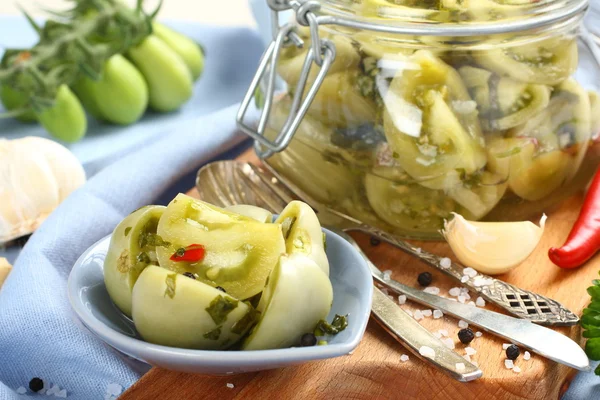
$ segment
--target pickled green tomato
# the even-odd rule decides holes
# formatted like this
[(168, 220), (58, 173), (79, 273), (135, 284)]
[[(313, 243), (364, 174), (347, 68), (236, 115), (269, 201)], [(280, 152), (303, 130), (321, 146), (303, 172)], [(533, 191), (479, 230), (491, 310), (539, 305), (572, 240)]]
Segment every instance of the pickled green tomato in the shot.
[(487, 171), (484, 171), (474, 177), (474, 183), (464, 182), (460, 185), (456, 185), (449, 190), (448, 195), (459, 205), (456, 212), (471, 220), (479, 220), (489, 213), (500, 201), (506, 192), (508, 185), (506, 181), (501, 175)]
[(372, 169), (365, 177), (365, 190), (369, 203), (379, 218), (392, 226), (409, 231), (434, 231), (442, 228), (444, 219), (449, 218), (452, 212), (457, 210), (457, 203), (442, 191), (429, 189), (418, 184), (411, 178), (398, 166), (383, 167), (379, 166)]
[[(285, 244), (280, 224), (261, 223), (239, 214), (233, 213), (182, 194), (179, 194), (168, 206), (158, 225), (157, 231), (163, 240), (170, 242), (169, 246), (157, 248), (157, 255), (160, 266), (178, 273), (190, 272), (195, 274), (198, 280), (214, 287), (221, 286), (230, 295), (243, 301), (261, 292), (267, 277), (277, 262), (279, 256), (285, 252)], [(170, 259), (177, 251), (193, 244), (203, 246), (205, 250), (205, 257), (197, 262), (175, 261)]]
[(576, 39), (572, 37), (561, 37), (559, 38), (552, 38), (525, 45), (511, 46), (512, 47), (499, 46), (494, 49), (482, 50), (473, 53), (474, 57), (478, 64), (489, 70), (494, 72), (503, 77), (509, 77), (522, 82), (550, 85), (557, 85), (575, 72), (578, 64), (578, 53)]
[(486, 161), (483, 138), (477, 116), (476, 104), (471, 98), (457, 71), (427, 51), (421, 50), (407, 59), (419, 68), (401, 70), (393, 80), (385, 97), (384, 129), (386, 138), (392, 149), (397, 155), (397, 161), (405, 171), (422, 185), (432, 189), (448, 189), (458, 181), (458, 170), (469, 175), (475, 173), (485, 166)]
[(86, 76), (82, 77), (74, 89), (84, 104), (89, 105), (93, 115), (97, 115), (102, 119), (113, 123), (126, 125), (134, 123), (141, 118), (148, 105), (148, 87), (142, 75), (130, 61), (118, 54), (113, 56), (105, 63), (100, 80), (95, 81)]
[(240, 204), (225, 207), (225, 210), (242, 215), (263, 223), (268, 223), (272, 222), (273, 218), (272, 213), (267, 210), (257, 206)]
[(497, 131), (509, 129), (524, 123), (548, 106), (551, 88), (545, 85), (529, 84), (517, 81), (510, 78), (500, 78), (486, 70), (465, 65), (458, 70), (465, 84), (476, 103), (479, 111), (479, 117), (482, 127), (486, 131)]
[(82, 105), (78, 99), (68, 86), (63, 84), (59, 88), (53, 106), (42, 111), (36, 114), (37, 119), (46, 130), (53, 136), (58, 139), (68, 142), (75, 142), (81, 139), (85, 135), (87, 128), (87, 119)]
[[(340, 149), (331, 143), (332, 129), (306, 114), (292, 141), (284, 151), (269, 157), (266, 161), (302, 190), (315, 199), (326, 204), (334, 204), (346, 198), (356, 191), (358, 186), (358, 173), (352, 170), (352, 166), (346, 162), (340, 155)], [(289, 113), (289, 101), (284, 100), (274, 105), (266, 134), (266, 136), (272, 139), (279, 133)]]
[(164, 41), (167, 45), (177, 53), (185, 63), (192, 75), (193, 80), (196, 81), (202, 74), (204, 67), (204, 55), (199, 45), (185, 35), (171, 29), (164, 25), (154, 21), (152, 24), (154, 34)]
[(150, 35), (137, 46), (130, 49), (127, 54), (128, 58), (132, 61), (144, 77), (148, 85), (149, 93), (149, 106), (157, 111), (166, 112), (176, 110), (192, 97), (193, 83), (192, 76), (187, 66), (177, 53), (173, 50), (162, 40), (154, 35)]
[[(27, 106), (28, 100), (26, 96), (12, 88), (6, 85), (0, 85), (0, 100), (4, 106), (7, 111), (11, 111), (19, 109)], [(21, 122), (34, 122), (38, 119), (32, 109), (14, 117)]]
[(165, 210), (164, 206), (146, 206), (130, 214), (119, 223), (112, 234), (109, 248), (104, 263), (104, 281), (110, 297), (120, 310), (127, 315), (131, 317), (131, 298), (133, 288), (140, 274), (149, 263), (156, 262), (155, 246), (148, 239), (148, 235), (155, 234), (159, 219)]
[(328, 277), (329, 275), (329, 264), (324, 245), (324, 236), (318, 217), (310, 206), (300, 201), (292, 201), (283, 210), (275, 222), (282, 225), (282, 229), (285, 240), (287, 254), (301, 254), (306, 256), (315, 262)]
[[(225, 349), (238, 342), (252, 325), (239, 323), (250, 310), (248, 305), (206, 284), (157, 266), (151, 265), (142, 272), (133, 289), (132, 300), (132, 316), (136, 329), (145, 341), (166, 346), (195, 349), (212, 350)], [(217, 323), (208, 311), (215, 300), (228, 301), (232, 308), (226, 315), (218, 314)]]
[(260, 350), (290, 347), (298, 344), (303, 333), (312, 333), (319, 320), (326, 318), (331, 308), (333, 297), (333, 290), (328, 277), (318, 265), (311, 259), (301, 254), (294, 254), (282, 256), (270, 275), (268, 283), (263, 293), (258, 308), (261, 312), (261, 317), (258, 323), (252, 330), (241, 346), (243, 350)]
[(591, 138), (595, 140), (600, 133), (600, 96), (597, 92), (593, 91), (588, 91), (589, 102), (590, 104), (591, 128)]

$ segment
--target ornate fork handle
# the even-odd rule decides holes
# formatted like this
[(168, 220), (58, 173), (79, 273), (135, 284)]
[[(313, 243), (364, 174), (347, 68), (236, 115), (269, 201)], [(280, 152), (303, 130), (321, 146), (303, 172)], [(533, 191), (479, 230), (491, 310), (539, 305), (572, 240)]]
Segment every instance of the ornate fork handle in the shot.
[(503, 308), (510, 313), (518, 317), (527, 319), (543, 325), (558, 326), (569, 326), (576, 325), (579, 321), (579, 317), (556, 301), (541, 295), (518, 288), (510, 284), (480, 273), (468, 275), (464, 274), (464, 267), (445, 257), (441, 257), (416, 247), (385, 232), (367, 225), (361, 225), (347, 230), (357, 230), (379, 238), (445, 273), (489, 301)]

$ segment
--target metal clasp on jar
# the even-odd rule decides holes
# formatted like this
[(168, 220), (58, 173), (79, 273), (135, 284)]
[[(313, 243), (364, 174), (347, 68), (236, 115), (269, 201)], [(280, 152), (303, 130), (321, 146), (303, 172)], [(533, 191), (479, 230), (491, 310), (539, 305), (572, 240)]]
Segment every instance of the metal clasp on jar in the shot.
[[(273, 32), (274, 38), (263, 55), (257, 71), (243, 100), (236, 119), (239, 128), (255, 140), (255, 151), (262, 158), (266, 158), (286, 148), (303, 119), (334, 60), (336, 54), (335, 45), (330, 40), (319, 38), (319, 17), (315, 14), (320, 8), (319, 2), (315, 1), (302, 2), (295, 0), (266, 0), (272, 10)], [(295, 31), (295, 25), (291, 23), (279, 28), (279, 22), (278, 13), (291, 8), (295, 10), (298, 23), (310, 27), (311, 41), (311, 47), (307, 53), (293, 99), (289, 115), (281, 130), (273, 140), (268, 139), (265, 134), (274, 99), (276, 79), (277, 77), (276, 68), (283, 47), (291, 46), (304, 47), (304, 42)], [(262, 82), (266, 78), (266, 88), (264, 92), (264, 104), (257, 126), (249, 125), (245, 120), (251, 103), (255, 98)], [(316, 78), (307, 91), (305, 90), (310, 72), (312, 68), (319, 68)]]

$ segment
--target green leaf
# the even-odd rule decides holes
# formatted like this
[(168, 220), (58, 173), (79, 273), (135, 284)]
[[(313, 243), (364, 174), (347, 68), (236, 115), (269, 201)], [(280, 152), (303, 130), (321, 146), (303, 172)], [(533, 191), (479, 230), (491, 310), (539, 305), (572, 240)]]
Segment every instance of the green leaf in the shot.
[(323, 336), (324, 333), (329, 334), (336, 334), (344, 330), (348, 326), (347, 316), (341, 316), (336, 314), (331, 324), (328, 323), (324, 320), (319, 321), (315, 329), (315, 336)]
[(600, 376), (600, 365), (598, 365), (595, 370), (594, 372), (596, 373), (594, 374)]
[(217, 295), (210, 304), (205, 310), (206, 310), (216, 324), (219, 325), (226, 321), (228, 314), (235, 309), (238, 305), (239, 301), (228, 296)]
[(38, 35), (40, 35), (42, 31), (42, 29), (37, 23), (31, 16), (31, 15), (24, 10), (19, 4), (18, 7), (20, 10), (22, 12), (32, 28), (35, 30)]
[(176, 283), (177, 273), (167, 275), (165, 281), (167, 287), (165, 290), (165, 296), (169, 296), (172, 299), (174, 297), (176, 289)]
[(220, 326), (216, 328), (215, 329), (204, 334), (203, 337), (210, 340), (218, 340), (220, 336), (221, 332), (221, 326)]
[(582, 327), (585, 323), (586, 326), (591, 326), (593, 327), (600, 326), (600, 313), (594, 312), (593, 314), (592, 312), (582, 315), (581, 321)]
[(255, 309), (249, 302), (244, 302), (249, 308), (247, 313), (231, 327), (231, 332), (240, 335), (248, 331), (257, 321), (259, 317), (260, 312)]
[(596, 361), (600, 360), (600, 338), (591, 338), (587, 340), (585, 347), (585, 351), (588, 357), (591, 359)]
[(600, 312), (600, 301), (592, 301), (589, 305), (588, 303), (587, 309), (595, 310)]
[(599, 300), (600, 302), (600, 286), (590, 286), (592, 287), (588, 287), (587, 290), (588, 294), (592, 297), (593, 300)]
[(591, 327), (583, 331), (582, 336), (586, 338), (591, 338), (600, 337), (600, 327)]

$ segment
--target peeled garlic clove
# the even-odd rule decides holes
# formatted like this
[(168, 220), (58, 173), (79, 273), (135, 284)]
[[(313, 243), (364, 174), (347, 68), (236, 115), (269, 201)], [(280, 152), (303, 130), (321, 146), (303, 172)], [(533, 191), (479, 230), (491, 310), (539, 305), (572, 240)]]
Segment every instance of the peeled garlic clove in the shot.
[(514, 268), (524, 261), (534, 251), (542, 236), (546, 219), (545, 215), (541, 218), (540, 227), (528, 221), (514, 222), (481, 222), (469, 221), (460, 215), (454, 213), (454, 218), (450, 221), (445, 223), (443, 234), (459, 261), (465, 266), (489, 275), (502, 274)]
[(62, 145), (47, 139), (36, 137), (26, 137), (21, 139), (10, 140), (0, 139), (0, 207), (0, 244), (28, 234), (32, 233), (63, 200), (74, 190), (85, 182), (85, 172), (76, 157)]

